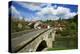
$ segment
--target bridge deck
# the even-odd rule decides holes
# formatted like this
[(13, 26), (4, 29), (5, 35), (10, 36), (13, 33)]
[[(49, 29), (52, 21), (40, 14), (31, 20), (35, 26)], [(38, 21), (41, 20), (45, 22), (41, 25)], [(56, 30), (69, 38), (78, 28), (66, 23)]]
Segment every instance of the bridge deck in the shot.
[(39, 30), (34, 30), (33, 32), (27, 33), (19, 37), (13, 38), (11, 39), (11, 43), (12, 47), (10, 48), (12, 48), (12, 52), (15, 52), (16, 51), (21, 47), (32, 39), (37, 36), (41, 33), (42, 33), (48, 29), (41, 29)]

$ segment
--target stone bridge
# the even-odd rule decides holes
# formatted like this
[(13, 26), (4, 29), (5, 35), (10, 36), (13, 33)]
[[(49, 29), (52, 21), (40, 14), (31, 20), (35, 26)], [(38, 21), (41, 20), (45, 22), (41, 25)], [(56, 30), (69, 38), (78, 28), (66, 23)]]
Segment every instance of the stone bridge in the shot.
[[(52, 48), (53, 44), (52, 46), (53, 42), (54, 40), (55, 42), (55, 33), (56, 31), (52, 28), (48, 29), (42, 29), (30, 32), (14, 38), (11, 38), (11, 52), (15, 52), (13, 53), (18, 52), (30, 52), (41, 51), (46, 48)], [(10, 35), (13, 36), (13, 34)], [(16, 32), (16, 34), (17, 34), (17, 33)]]

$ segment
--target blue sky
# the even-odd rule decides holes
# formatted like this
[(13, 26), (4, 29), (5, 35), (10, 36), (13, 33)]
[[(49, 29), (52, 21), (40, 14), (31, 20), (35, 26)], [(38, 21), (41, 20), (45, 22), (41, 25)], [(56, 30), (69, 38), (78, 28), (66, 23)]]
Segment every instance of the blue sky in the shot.
[(21, 20), (24, 16), (25, 19), (30, 21), (33, 20), (48, 20), (46, 19), (52, 20), (56, 20), (60, 18), (60, 17), (66, 19), (68, 19), (76, 15), (78, 11), (77, 8), (78, 10), (78, 6), (77, 5), (73, 5), (61, 4), (45, 3), (41, 3), (27, 2), (12, 2), (11, 6), (10, 9), (11, 7), (11, 12), (12, 16), (19, 17)]

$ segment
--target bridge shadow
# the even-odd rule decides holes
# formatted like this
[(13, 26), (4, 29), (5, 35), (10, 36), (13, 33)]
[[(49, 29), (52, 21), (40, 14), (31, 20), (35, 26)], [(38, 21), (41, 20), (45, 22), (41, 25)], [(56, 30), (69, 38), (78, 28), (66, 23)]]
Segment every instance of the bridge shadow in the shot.
[(37, 49), (35, 50), (37, 51), (41, 51), (48, 46), (47, 45), (47, 44), (45, 40), (43, 40), (39, 45)]

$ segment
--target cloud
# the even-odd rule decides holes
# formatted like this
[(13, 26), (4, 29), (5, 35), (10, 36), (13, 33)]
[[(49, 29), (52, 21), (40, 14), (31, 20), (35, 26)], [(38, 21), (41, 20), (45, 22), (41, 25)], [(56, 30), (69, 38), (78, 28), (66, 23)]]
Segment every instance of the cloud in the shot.
[(16, 8), (12, 5), (11, 8), (11, 13), (14, 14), (18, 14), (19, 16), (19, 13)]
[(58, 20), (59, 18), (59, 17), (51, 15), (47, 15), (49, 16), (37, 16), (32, 19), (33, 21), (40, 20), (44, 20), (42, 21), (49, 20)]
[(19, 4), (23, 7), (28, 9), (32, 11), (41, 10), (43, 6), (47, 5), (44, 3), (45, 4), (38, 3), (26, 2), (19, 2)]
[(48, 6), (42, 9), (38, 12), (36, 14), (40, 16), (44, 16), (43, 17), (47, 14), (48, 15), (54, 15), (52, 16), (46, 16), (51, 19), (51, 18), (55, 19), (53, 18), (57, 18), (57, 19), (61, 17), (62, 18), (67, 19), (72, 17), (76, 15), (78, 13), (72, 12), (70, 12), (72, 11), (68, 8), (60, 6), (54, 5), (55, 6), (48, 5)]
[(19, 11), (12, 5), (11, 6), (10, 10), (11, 8), (11, 12), (12, 16), (16, 17), (17, 18), (22, 19), (22, 17)]
[(67, 19), (71, 18), (76, 15), (78, 14), (74, 12), (70, 13), (69, 13), (65, 15), (65, 19)]
[[(78, 13), (72, 12), (71, 11), (69, 8), (63, 7), (59, 7), (55, 10), (56, 12), (56, 16), (60, 17), (65, 19), (70, 18), (76, 15)], [(55, 12), (54, 11), (54, 13), (55, 13)]]
[[(66, 7), (54, 5), (54, 7), (52, 4), (44, 3), (40, 3), (26, 2), (18, 2), (18, 4), (22, 6), (24, 10), (25, 7), (25, 9), (29, 9), (31, 12), (32, 10), (33, 17), (29, 15), (30, 16), (25, 16), (27, 17), (31, 17), (26, 19), (27, 20), (33, 20), (31, 19), (36, 20), (45, 20), (49, 19), (52, 20), (56, 20), (60, 18), (60, 17), (66, 19), (70, 18), (76, 15), (78, 13), (74, 12), (71, 12), (71, 9)], [(17, 13), (17, 15), (21, 17), (20, 15), (21, 15), (19, 11), (13, 6), (12, 7), (13, 11), (11, 12), (15, 13), (13, 12)], [(35, 12), (34, 14), (33, 12), (34, 10)], [(36, 11), (37, 10), (39, 11)], [(26, 13), (25, 12), (25, 14), (26, 14)], [(37, 16), (34, 16), (35, 15)]]

